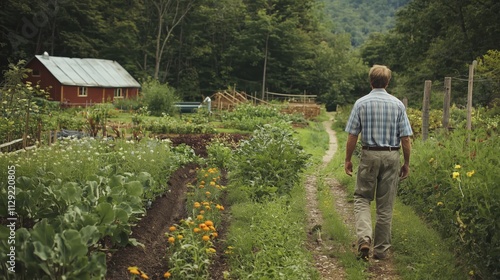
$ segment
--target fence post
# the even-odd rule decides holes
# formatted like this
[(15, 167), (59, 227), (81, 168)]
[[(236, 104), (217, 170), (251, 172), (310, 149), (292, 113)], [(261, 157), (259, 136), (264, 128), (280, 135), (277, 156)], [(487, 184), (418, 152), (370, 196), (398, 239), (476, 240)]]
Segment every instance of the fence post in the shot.
[(432, 81), (431, 80), (427, 80), (425, 81), (424, 92), (423, 102), (422, 113), (422, 138), (424, 141), (428, 138), (429, 122), (429, 114), (430, 98)]
[(451, 77), (445, 77), (444, 84), (444, 90), (445, 90), (444, 94), (443, 113), (442, 125), (444, 129), (448, 130), (449, 126), (450, 109), (451, 91)]
[(467, 107), (467, 130), (469, 131), (468, 136), (468, 141), (470, 141), (471, 122), (472, 112), (472, 102), (473, 84), (474, 68), (477, 64), (477, 60), (474, 60), (469, 66), (468, 88)]

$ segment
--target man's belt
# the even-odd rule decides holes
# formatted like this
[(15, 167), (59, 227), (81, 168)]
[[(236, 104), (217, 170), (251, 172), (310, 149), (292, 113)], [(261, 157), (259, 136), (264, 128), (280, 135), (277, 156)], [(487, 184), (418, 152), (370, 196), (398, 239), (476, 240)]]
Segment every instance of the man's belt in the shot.
[(362, 149), (364, 150), (381, 151), (396, 151), (400, 149), (400, 147), (389, 147), (371, 146), (363, 146)]

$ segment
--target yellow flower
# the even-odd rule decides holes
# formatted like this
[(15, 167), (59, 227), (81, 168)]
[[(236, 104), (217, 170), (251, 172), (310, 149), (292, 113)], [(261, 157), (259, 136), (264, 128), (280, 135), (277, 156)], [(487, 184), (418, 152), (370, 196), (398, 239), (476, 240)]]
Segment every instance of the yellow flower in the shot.
[(208, 190), (205, 194), (208, 196), (212, 195), (211, 194)]
[(183, 236), (182, 235), (179, 235), (178, 234), (177, 239), (182, 240), (183, 238)]
[(196, 233), (200, 232), (202, 230), (199, 228), (195, 228), (192, 230)]
[(175, 226), (171, 226), (170, 228), (169, 226), (169, 231), (172, 232), (176, 230), (176, 227)]
[(202, 206), (201, 205), (199, 202), (195, 202), (194, 204), (194, 208), (198, 208)]
[(149, 279), (149, 277), (144, 273), (143, 273), (139, 276), (144, 279)]
[(471, 170), (473, 171), (470, 171), (466, 173), (467, 177), (471, 177), (475, 174), (475, 170)]
[(460, 175), (460, 173), (458, 172), (453, 172), (452, 174), (452, 178), (455, 179), (459, 177)]
[(210, 253), (216, 253), (216, 250), (213, 248), (209, 248), (205, 250), (207, 251), (205, 252)]
[(438, 203), (437, 201), (437, 206), (442, 206), (445, 204), (443, 202), (439, 201)]
[(210, 237), (206, 235), (205, 234), (202, 238), (203, 241), (209, 241), (210, 239)]
[(429, 163), (432, 163), (434, 160), (434, 158), (431, 158), (429, 161)]
[(135, 267), (128, 267), (128, 269), (129, 273), (137, 275), (140, 275), (141, 274), (138, 268), (139, 267), (133, 266)]
[(168, 272), (165, 272), (164, 276), (163, 274), (164, 278), (170, 278), (171, 277), (171, 273), (167, 271)]
[(175, 238), (173, 237), (169, 237), (168, 240), (169, 243), (173, 244), (175, 242)]
[(197, 220), (203, 220), (204, 219), (203, 215), (197, 215)]
[(457, 164), (457, 166), (456, 164), (454, 168), (456, 169), (460, 169), (461, 167), (461, 166)]
[(210, 186), (215, 186), (216, 184), (213, 180), (211, 183), (210, 181)]

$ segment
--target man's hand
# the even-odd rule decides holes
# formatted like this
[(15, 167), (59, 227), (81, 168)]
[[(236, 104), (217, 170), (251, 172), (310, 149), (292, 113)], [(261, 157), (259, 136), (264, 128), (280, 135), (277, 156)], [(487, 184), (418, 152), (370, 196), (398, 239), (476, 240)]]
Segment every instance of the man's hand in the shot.
[(405, 164), (401, 167), (400, 174), (400, 180), (404, 180), (405, 179), (409, 176), (410, 170), (409, 165)]
[(345, 171), (345, 172), (348, 176), (352, 176), (353, 166), (352, 162), (350, 161), (346, 161), (344, 165)]

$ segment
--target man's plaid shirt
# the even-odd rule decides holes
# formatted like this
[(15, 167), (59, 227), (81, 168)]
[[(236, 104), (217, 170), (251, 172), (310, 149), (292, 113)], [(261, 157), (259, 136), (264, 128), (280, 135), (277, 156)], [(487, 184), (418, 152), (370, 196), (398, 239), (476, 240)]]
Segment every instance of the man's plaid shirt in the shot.
[(384, 89), (373, 89), (370, 93), (357, 100), (352, 110), (346, 126), (345, 131), (354, 135), (359, 135), (361, 132), (361, 141), (363, 146), (396, 147), (400, 147), (400, 138), (404, 136), (410, 136), (413, 134), (410, 123), (407, 116), (404, 104), (398, 99), (390, 94)]

